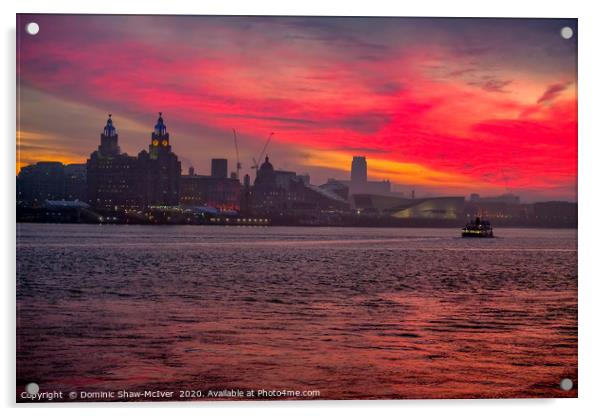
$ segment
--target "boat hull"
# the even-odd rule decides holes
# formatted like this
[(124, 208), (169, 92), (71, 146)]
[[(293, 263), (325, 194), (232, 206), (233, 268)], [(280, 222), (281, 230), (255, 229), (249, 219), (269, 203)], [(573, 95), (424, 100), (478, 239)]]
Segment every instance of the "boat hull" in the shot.
[(491, 231), (479, 230), (463, 230), (462, 233), (462, 237), (465, 238), (493, 238), (493, 232)]

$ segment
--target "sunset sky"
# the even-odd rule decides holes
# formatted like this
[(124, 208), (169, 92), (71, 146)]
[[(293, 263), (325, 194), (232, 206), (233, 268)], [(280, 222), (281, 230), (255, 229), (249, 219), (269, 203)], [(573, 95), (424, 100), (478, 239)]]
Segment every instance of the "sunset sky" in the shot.
[[(395, 191), (424, 195), (495, 195), (511, 191), (527, 201), (555, 199), (576, 200), (577, 152), (577, 35), (568, 41), (560, 36), (561, 27), (569, 26), (577, 33), (576, 19), (505, 19), (367, 18), (147, 16), (18, 15), (18, 99), (17, 168), (43, 159), (82, 164), (96, 147), (108, 113), (112, 113), (122, 151), (134, 155), (148, 146), (158, 112), (162, 110), (174, 151), (179, 156), (185, 172), (192, 164), (198, 173), (209, 173), (211, 157), (228, 157), (230, 171), (236, 167), (232, 128), (238, 130), (242, 173), (251, 173), (252, 159), (257, 156), (271, 131), (275, 134), (267, 152), (276, 168), (311, 174), (311, 183), (320, 185), (329, 178), (348, 179), (352, 155), (366, 155), (370, 180), (391, 179)], [(23, 27), (32, 20), (41, 25), (37, 36), (26, 35)]]

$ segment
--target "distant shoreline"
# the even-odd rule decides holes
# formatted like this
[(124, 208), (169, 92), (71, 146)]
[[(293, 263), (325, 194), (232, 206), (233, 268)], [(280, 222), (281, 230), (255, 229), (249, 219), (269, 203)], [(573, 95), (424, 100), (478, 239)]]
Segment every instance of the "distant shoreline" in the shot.
[[(421, 225), (417, 224), (413, 225), (387, 225), (369, 224), (362, 225), (356, 224), (339, 224), (335, 225), (321, 224), (237, 224), (212, 224), (208, 223), (204, 224), (150, 224), (138, 223), (134, 224), (126, 223), (89, 223), (67, 222), (47, 222), (17, 221), (16, 224), (38, 224), (61, 225), (81, 225), (104, 226), (132, 226), (155, 227), (177, 227), (181, 226), (192, 227), (227, 227), (236, 228), (240, 227), (247, 228), (364, 228), (401, 229), (416, 229), (420, 228), (429, 229), (444, 229), (457, 230), (461, 229), (463, 225)], [(494, 229), (539, 229), (562, 230), (578, 230), (578, 227), (568, 226), (520, 225), (505, 225), (495, 226)]]

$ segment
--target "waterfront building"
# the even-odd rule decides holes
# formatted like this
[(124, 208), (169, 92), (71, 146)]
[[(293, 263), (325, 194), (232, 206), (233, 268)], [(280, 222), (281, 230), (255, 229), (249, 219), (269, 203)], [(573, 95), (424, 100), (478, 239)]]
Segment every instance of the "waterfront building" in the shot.
[(349, 185), (343, 181), (338, 180), (331, 178), (324, 184), (320, 185), (320, 189), (321, 188), (333, 193), (346, 200), (349, 198)]
[(351, 173), (350, 177), (352, 186), (361, 186), (367, 183), (367, 162), (365, 156), (353, 156), (351, 167)]
[(533, 203), (533, 219), (536, 225), (541, 226), (572, 227), (577, 228), (578, 220), (578, 206), (576, 202), (560, 201), (549, 201), (545, 202)]
[(167, 206), (179, 205), (179, 191), (181, 171), (181, 164), (171, 147), (169, 134), (160, 112), (159, 117), (152, 133), (148, 151), (144, 150), (136, 157), (121, 153), (118, 141), (118, 135), (110, 114), (101, 136), (101, 143), (96, 151), (91, 154), (87, 162), (87, 202), (94, 207), (114, 210), (131, 209), (141, 209), (150, 205)]
[(310, 175), (307, 173), (303, 173), (305, 174), (299, 174), (298, 173), (297, 178), (302, 181), (307, 185), (311, 184), (310, 183)]
[(502, 221), (526, 221), (533, 216), (532, 209), (532, 205), (520, 204), (520, 198), (512, 194), (509, 193), (497, 196), (483, 197), (478, 194), (471, 194), (466, 204), (465, 208), (466, 218), (473, 219), (477, 217), (487, 218), (499, 224)]
[(65, 184), (64, 199), (68, 201), (86, 201), (86, 188), (87, 166), (83, 163), (72, 164), (64, 165), (64, 176)]
[(511, 193), (508, 193), (497, 196), (483, 197), (476, 193), (472, 193), (469, 198), (470, 202), (479, 203), (495, 203), (516, 204), (520, 204), (520, 197)]
[(17, 201), (30, 205), (37, 206), (42, 204), (47, 200), (64, 199), (65, 191), (65, 177), (64, 166), (61, 162), (43, 161), (22, 168), (17, 177)]
[(143, 206), (177, 206), (180, 202), (180, 191), (181, 163), (178, 159), (177, 155), (173, 152), (170, 142), (170, 136), (161, 113), (160, 114), (151, 136), (148, 153), (145, 149), (138, 154), (137, 174), (139, 183)]
[(221, 211), (240, 210), (241, 194), (242, 187), (239, 180), (234, 178), (199, 175), (195, 175), (193, 170), (187, 175), (182, 175), (180, 181), (180, 189), (181, 193), (180, 202), (182, 206), (208, 207), (212, 207)]
[(57, 161), (43, 161), (32, 165), (24, 166), (19, 173), (17, 177), (17, 201), (22, 204), (33, 206), (42, 206), (46, 200), (62, 200), (73, 201), (77, 200), (84, 201), (86, 198), (86, 164), (70, 164), (66, 165)]
[(254, 215), (264, 215), (273, 217), (280, 216), (293, 216), (326, 211), (345, 211), (349, 209), (349, 205), (347, 201), (336, 194), (324, 189), (310, 184), (304, 175), (299, 176), (295, 172), (289, 171), (275, 170), (267, 155), (258, 172), (251, 193), (250, 208)]
[(94, 207), (116, 210), (130, 208), (141, 208), (142, 204), (138, 179), (137, 158), (121, 152), (118, 143), (118, 135), (110, 113), (107, 122), (100, 136), (101, 141), (98, 149), (91, 154), (86, 164), (87, 202)]
[(211, 176), (215, 178), (228, 178), (228, 163), (227, 159), (217, 158), (213, 158), (215, 159), (211, 159)]
[(351, 167), (350, 181), (337, 181), (347, 186), (349, 190), (349, 195), (363, 194), (380, 195), (387, 195), (391, 193), (391, 184), (389, 180), (377, 181), (369, 181), (367, 171), (368, 173), (367, 161), (365, 156), (354, 156), (352, 160)]
[(465, 202), (464, 197), (460, 196), (423, 198), (417, 198), (413, 199), (392, 195), (380, 195), (358, 194), (352, 196), (354, 208), (359, 212), (365, 214), (384, 215), (399, 219), (413, 219), (462, 220), (464, 217), (464, 208)]

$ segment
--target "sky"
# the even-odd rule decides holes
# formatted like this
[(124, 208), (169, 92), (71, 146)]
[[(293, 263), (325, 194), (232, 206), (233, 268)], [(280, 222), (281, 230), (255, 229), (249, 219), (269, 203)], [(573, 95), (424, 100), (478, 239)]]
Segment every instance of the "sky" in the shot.
[[(395, 191), (422, 196), (515, 193), (525, 201), (577, 199), (577, 21), (573, 19), (499, 19), (186, 16), (71, 15), (19, 15), (17, 24), (17, 74), (18, 90), (17, 173), (21, 167), (44, 159), (81, 164), (97, 146), (108, 115), (112, 113), (122, 151), (134, 156), (147, 146), (159, 112), (163, 113), (173, 149), (182, 162), (184, 172), (192, 165), (197, 173), (209, 174), (211, 158), (229, 158), (229, 169), (234, 171), (236, 157), (232, 129), (237, 130), (243, 174), (252, 174), (253, 159), (258, 157), (269, 134), (275, 133), (266, 151), (275, 168), (310, 174), (312, 184), (320, 185), (329, 178), (348, 179), (353, 155), (367, 156), (369, 180), (390, 180)], [(36, 36), (26, 34), (25, 25), (33, 20), (41, 26)], [(568, 25), (576, 35), (567, 40), (559, 34)]]

